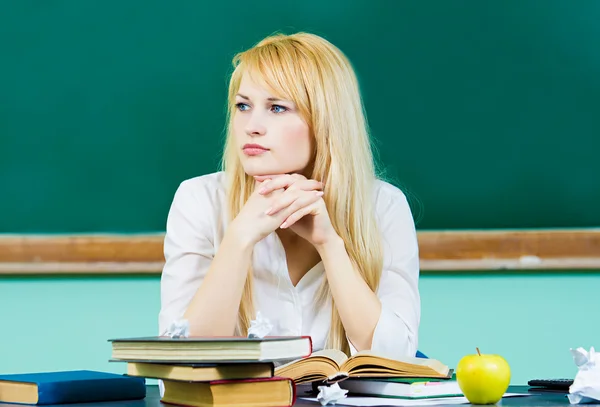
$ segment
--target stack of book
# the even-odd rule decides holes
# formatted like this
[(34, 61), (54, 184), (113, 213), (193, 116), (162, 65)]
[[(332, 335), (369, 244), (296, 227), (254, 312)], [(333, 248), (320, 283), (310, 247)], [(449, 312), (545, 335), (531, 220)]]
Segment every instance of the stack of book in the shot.
[(340, 387), (349, 391), (349, 396), (387, 397), (416, 399), (421, 398), (462, 396), (462, 392), (456, 382), (452, 369), (435, 359), (415, 358), (392, 359), (367, 351), (360, 352), (349, 358), (341, 351), (329, 349), (313, 352), (310, 337), (270, 337), (259, 339), (237, 337), (215, 338), (189, 338), (147, 337), (111, 340), (113, 348), (112, 360), (127, 362), (127, 375), (131, 376), (162, 380), (165, 389), (161, 402), (185, 406), (292, 406), (296, 399), (296, 385), (312, 384), (315, 389), (320, 385), (338, 383)]
[(164, 392), (161, 402), (185, 406), (290, 406), (294, 404), (296, 397), (296, 390), (293, 378), (286, 376), (279, 376), (275, 366), (276, 362), (295, 360), (301, 360), (310, 356), (312, 352), (312, 345), (310, 337), (280, 337), (254, 338), (232, 337), (217, 338), (213, 337), (203, 338), (197, 337), (181, 338), (158, 337), (112, 339), (112, 361), (127, 362), (127, 375), (131, 376), (163, 380)]

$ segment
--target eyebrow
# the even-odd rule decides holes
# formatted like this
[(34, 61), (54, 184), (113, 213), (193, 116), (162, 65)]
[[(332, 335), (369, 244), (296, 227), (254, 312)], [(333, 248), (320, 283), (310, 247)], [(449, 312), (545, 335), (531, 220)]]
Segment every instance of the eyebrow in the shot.
[[(286, 100), (278, 98), (272, 97), (268, 98), (267, 97), (267, 101), (286, 101)], [(246, 100), (250, 100), (250, 98), (246, 96), (239, 93), (236, 96), (242, 97), (241, 98)]]

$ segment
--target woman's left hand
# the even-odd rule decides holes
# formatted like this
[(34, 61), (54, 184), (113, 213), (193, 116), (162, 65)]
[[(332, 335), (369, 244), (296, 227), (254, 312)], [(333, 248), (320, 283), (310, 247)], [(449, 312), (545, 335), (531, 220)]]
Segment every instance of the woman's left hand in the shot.
[[(315, 247), (324, 245), (332, 239), (338, 236), (332, 225), (324, 200), (321, 198), (315, 202), (296, 211), (285, 220), (280, 227), (281, 229), (289, 228), (295, 233), (309, 242)], [(290, 206), (304, 194), (309, 194), (322, 193), (323, 186), (320, 182), (308, 179), (299, 174), (283, 175), (265, 177), (271, 180), (262, 184), (259, 191), (260, 194), (268, 194), (273, 191), (279, 189), (285, 190), (276, 200), (271, 207), (267, 214), (272, 215)], [(262, 180), (263, 177), (255, 177), (258, 180)]]

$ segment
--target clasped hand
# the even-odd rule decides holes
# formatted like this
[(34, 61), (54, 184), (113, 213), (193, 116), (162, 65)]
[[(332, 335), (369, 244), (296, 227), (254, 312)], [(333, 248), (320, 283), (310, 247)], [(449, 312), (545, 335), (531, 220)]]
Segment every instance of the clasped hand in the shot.
[(337, 235), (332, 225), (323, 198), (323, 184), (319, 181), (308, 179), (298, 174), (254, 177), (257, 184), (254, 191), (234, 221), (238, 232), (248, 234), (254, 244), (279, 228), (284, 229), (288, 228), (317, 247), (326, 243)]

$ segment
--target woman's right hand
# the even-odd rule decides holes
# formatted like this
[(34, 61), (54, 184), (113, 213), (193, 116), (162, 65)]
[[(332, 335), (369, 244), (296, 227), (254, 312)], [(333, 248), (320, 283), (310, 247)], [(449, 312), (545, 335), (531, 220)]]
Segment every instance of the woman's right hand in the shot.
[(267, 214), (272, 205), (278, 197), (285, 191), (284, 188), (275, 190), (268, 194), (264, 195), (260, 193), (260, 188), (262, 184), (268, 182), (269, 178), (264, 180), (258, 181), (254, 191), (250, 197), (236, 217), (232, 222), (230, 229), (235, 233), (238, 238), (243, 239), (244, 243), (254, 245), (274, 231), (278, 229), (288, 216), (302, 208), (315, 202), (324, 194), (318, 189), (316, 184), (306, 183), (302, 189), (302, 193), (287, 207), (272, 215)]

